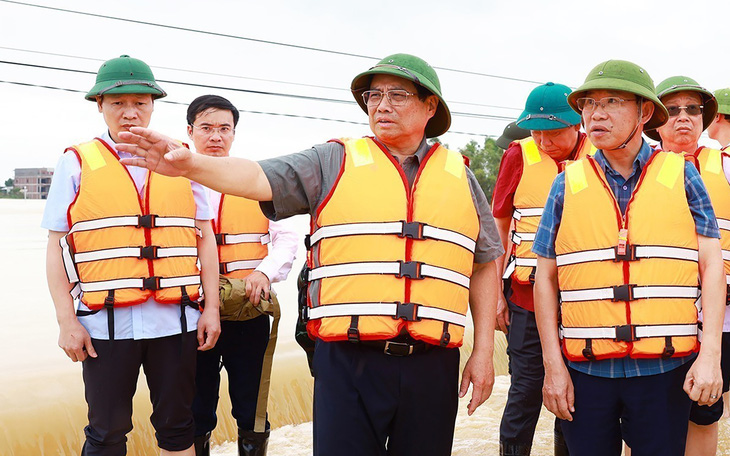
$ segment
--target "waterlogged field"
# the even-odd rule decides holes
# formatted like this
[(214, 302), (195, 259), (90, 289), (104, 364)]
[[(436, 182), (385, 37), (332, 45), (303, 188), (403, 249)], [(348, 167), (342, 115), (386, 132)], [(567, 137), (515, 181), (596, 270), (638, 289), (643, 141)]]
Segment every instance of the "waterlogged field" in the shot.
[[(83, 426), (87, 423), (80, 364), (69, 361), (57, 345), (58, 330), (45, 279), (46, 232), (39, 227), (45, 201), (0, 200), (0, 252), (4, 261), (0, 262), (0, 280), (7, 295), (0, 305), (0, 385), (0, 456), (47, 455), (62, 456), (79, 454), (83, 439)], [(291, 279), (275, 287), (279, 294), (283, 313), (273, 371), (269, 410), (273, 430), (269, 450), (271, 456), (311, 455), (311, 406), (312, 382), (303, 352), (293, 340), (293, 329), (296, 316), (295, 301), (295, 273)], [(495, 351), (496, 383), (492, 397), (470, 417), (465, 414), (469, 396), (461, 401), (456, 426), (453, 455), (498, 454), (499, 424), (509, 385), (504, 337), (499, 333)], [(149, 417), (151, 410), (143, 373), (135, 400), (134, 430), (129, 434), (129, 455), (149, 455), (157, 453)], [(236, 425), (230, 417), (230, 403), (225, 393), (221, 396), (219, 425), (213, 435), (213, 455), (235, 456)], [(553, 415), (543, 409), (533, 447), (533, 455), (552, 455)], [(720, 454), (730, 454), (730, 424), (725, 419), (720, 426)], [(471, 347), (467, 343), (462, 352), (462, 363), (466, 360)], [(304, 255), (300, 250), (294, 271), (301, 267)], [(295, 221), (303, 232), (307, 226), (306, 218)]]

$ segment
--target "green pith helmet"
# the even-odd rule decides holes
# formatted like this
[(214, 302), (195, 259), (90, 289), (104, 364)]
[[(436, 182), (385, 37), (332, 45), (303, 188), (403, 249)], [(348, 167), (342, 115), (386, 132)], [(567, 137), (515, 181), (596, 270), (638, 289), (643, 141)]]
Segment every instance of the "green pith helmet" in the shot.
[(730, 88), (723, 88), (725, 89), (720, 89), (714, 92), (714, 95), (717, 101), (718, 107), (717, 113), (725, 115), (730, 117)]
[(497, 146), (501, 148), (506, 150), (511, 142), (529, 137), (531, 133), (529, 130), (526, 130), (517, 126), (516, 122), (512, 122), (506, 126), (502, 134), (496, 141)]
[(351, 83), (351, 90), (358, 104), (367, 114), (367, 107), (362, 97), (362, 93), (370, 88), (370, 83), (373, 75), (380, 74), (389, 74), (409, 80), (425, 88), (438, 97), (439, 103), (435, 114), (428, 122), (425, 129), (426, 138), (436, 137), (444, 133), (449, 129), (451, 120), (450, 112), (442, 96), (439, 79), (434, 69), (423, 60), (415, 56), (407, 54), (393, 54), (383, 59), (376, 65), (368, 70), (357, 75)]
[[(700, 86), (694, 79), (684, 76), (674, 76), (666, 79), (657, 85), (656, 90), (658, 98), (662, 100), (669, 95), (680, 92), (694, 92), (700, 95), (704, 107), (702, 115), (703, 121), (703, 131), (708, 128), (717, 113), (718, 105), (714, 95), (706, 89)], [(644, 132), (648, 137), (656, 141), (662, 140), (658, 131), (655, 129)]]
[(153, 99), (161, 98), (167, 96), (166, 92), (159, 87), (149, 66), (141, 60), (135, 59), (127, 55), (123, 55), (117, 58), (106, 61), (100, 68), (97, 74), (95, 84), (85, 97), (88, 101), (96, 101), (96, 95), (115, 94), (151, 94)]
[(575, 112), (567, 102), (567, 97), (571, 93), (571, 89), (565, 85), (549, 82), (533, 89), (526, 101), (524, 110), (517, 120), (517, 125), (521, 128), (534, 131), (555, 130), (580, 124), (581, 116)]
[(644, 125), (644, 130), (657, 128), (667, 122), (668, 114), (666, 109), (656, 96), (653, 81), (647, 72), (634, 63), (621, 60), (610, 60), (600, 64), (593, 68), (586, 78), (584, 84), (574, 91), (568, 97), (568, 102), (575, 111), (579, 112), (576, 102), (579, 98), (584, 97), (586, 92), (592, 90), (616, 90), (628, 92), (639, 96), (651, 102), (656, 106), (651, 119)]

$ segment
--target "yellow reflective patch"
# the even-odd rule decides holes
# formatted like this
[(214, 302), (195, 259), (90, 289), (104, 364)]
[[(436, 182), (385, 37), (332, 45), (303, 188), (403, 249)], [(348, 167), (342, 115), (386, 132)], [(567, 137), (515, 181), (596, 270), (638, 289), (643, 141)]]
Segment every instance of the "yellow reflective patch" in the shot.
[(528, 166), (533, 164), (538, 163), (542, 160), (541, 156), (533, 139), (522, 144), (525, 156), (526, 161)]
[(78, 146), (78, 150), (83, 157), (84, 161), (86, 162), (92, 171), (107, 166), (104, 158), (94, 142), (87, 142), (89, 143), (84, 143)]
[(453, 175), (458, 178), (461, 178), (464, 171), (465, 164), (462, 155), (458, 152), (446, 149), (447, 153), (445, 165), (445, 171)]
[(708, 173), (718, 174), (722, 171), (722, 167), (721, 152), (717, 150), (710, 150), (705, 167), (705, 171), (710, 172)]
[(585, 189), (588, 185), (585, 173), (583, 160), (579, 160), (571, 163), (565, 167), (565, 175), (572, 194), (576, 194)]
[(657, 181), (669, 189), (673, 189), (680, 174), (684, 166), (685, 161), (682, 155), (669, 152), (671, 153), (666, 153), (664, 161), (660, 170), (657, 176)]
[(355, 167), (363, 166), (373, 164), (374, 160), (366, 139), (358, 139), (356, 140), (351, 140), (346, 142), (347, 150), (351, 152), (353, 163)]
[(597, 151), (597, 148), (595, 146), (591, 145), (589, 151), (587, 155), (590, 156), (594, 156)]

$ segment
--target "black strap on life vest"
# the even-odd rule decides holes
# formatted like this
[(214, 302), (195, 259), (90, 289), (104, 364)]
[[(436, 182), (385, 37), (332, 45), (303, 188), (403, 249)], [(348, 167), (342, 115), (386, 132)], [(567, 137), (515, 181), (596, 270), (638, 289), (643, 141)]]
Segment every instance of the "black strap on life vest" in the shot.
[(596, 359), (592, 349), (592, 339), (586, 339), (585, 342), (586, 346), (585, 347), (582, 351), (583, 356), (588, 360), (591, 361), (595, 361)]
[(347, 333), (348, 341), (355, 343), (359, 342), (360, 340), (359, 330), (358, 329), (359, 317), (360, 316), (356, 315), (351, 316), (351, 321), (350, 326)]
[(439, 346), (443, 347), (447, 346), (449, 342), (451, 337), (449, 332), (448, 331), (449, 326), (449, 322), (444, 322), (443, 325), (442, 335), (440, 341)]
[(114, 290), (109, 290), (107, 296), (104, 301), (104, 307), (107, 311), (108, 328), (110, 345), (110, 348), (114, 339), (114, 330), (115, 326), (114, 321)]
[(535, 281), (536, 267), (532, 267), (531, 270), (531, 272), (529, 276), (529, 280), (530, 284), (535, 284)]
[(666, 336), (665, 339), (665, 346), (661, 356), (664, 359), (669, 358), (674, 355), (675, 351), (675, 349), (672, 344), (672, 337), (670, 336)]

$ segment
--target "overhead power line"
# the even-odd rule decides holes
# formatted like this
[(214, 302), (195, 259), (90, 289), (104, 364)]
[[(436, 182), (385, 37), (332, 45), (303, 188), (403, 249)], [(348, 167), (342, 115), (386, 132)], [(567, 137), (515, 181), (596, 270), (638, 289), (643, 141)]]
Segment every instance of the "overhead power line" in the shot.
[[(250, 114), (275, 116), (313, 120), (333, 122), (350, 124), (364, 126), (368, 126), (368, 123), (340, 119), (301, 115), (295, 114), (252, 110), (238, 109), (238, 112)], [(86, 91), (61, 87), (28, 83), (24, 82), (4, 80), (0, 80), (0, 83), (5, 84), (34, 88), (38, 88), (84, 94)], [(470, 136), (488, 137), (493, 138), (497, 136), (491, 135), (481, 133), (475, 133), (450, 130), (446, 133)], [(155, 103), (163, 103), (188, 107), (188, 103), (162, 99), (158, 99)]]
[[(255, 90), (212, 85), (168, 80), (158, 79), (156, 82), (217, 90), (222, 90), (261, 95), (284, 97), (312, 101), (354, 105), (356, 101), (294, 94)], [(94, 75), (97, 74), (92, 71), (26, 63), (0, 60), (0, 64), (14, 65), (23, 67), (76, 73)], [(456, 116), (478, 118), (491, 120), (510, 121), (515, 120), (511, 117), (485, 114), (452, 111), (451, 115)]]
[[(248, 37), (243, 36), (190, 28), (139, 20), (87, 12), (34, 4), (10, 0), (0, 0), (0, 2), (56, 11), (67, 13), (132, 23), (142, 25), (165, 28), (167, 29), (227, 38), (242, 40), (264, 44), (286, 47), (297, 49), (365, 59), (374, 60), (380, 60), (380, 57), (366, 55), (307, 46)], [(434, 66), (433, 68), (445, 71), (513, 81), (541, 85), (543, 82), (519, 78), (452, 68)]]

